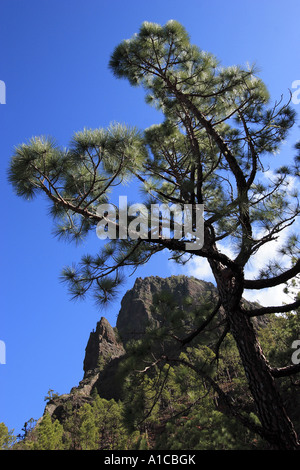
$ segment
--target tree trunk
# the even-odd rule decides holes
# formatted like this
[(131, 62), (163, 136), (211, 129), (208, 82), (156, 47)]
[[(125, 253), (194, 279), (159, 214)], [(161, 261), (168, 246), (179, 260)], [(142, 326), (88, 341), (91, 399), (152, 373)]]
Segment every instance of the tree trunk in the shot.
[(293, 450), (300, 449), (296, 434), (292, 423), (287, 415), (274, 379), (271, 373), (269, 365), (260, 347), (255, 331), (251, 322), (240, 310), (226, 312), (232, 333), (237, 345), (251, 392), (255, 403), (260, 421), (262, 426), (265, 431), (268, 442), (276, 449)]
[(243, 289), (243, 277), (241, 272), (239, 276), (227, 268), (222, 267), (219, 263), (212, 263), (213, 271), (217, 282), (220, 298), (241, 358), (249, 386), (266, 439), (271, 445), (273, 449), (288, 450), (300, 450), (300, 445), (292, 422), (288, 417), (268, 362), (263, 353), (258, 340), (257, 335), (250, 318), (245, 315), (240, 309), (240, 305)]

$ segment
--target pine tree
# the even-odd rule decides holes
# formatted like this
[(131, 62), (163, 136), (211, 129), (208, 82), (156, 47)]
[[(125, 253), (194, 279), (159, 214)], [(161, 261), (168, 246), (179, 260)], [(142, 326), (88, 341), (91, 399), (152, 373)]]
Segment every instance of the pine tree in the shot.
[[(34, 438), (32, 445), (32, 450), (63, 450), (63, 444), (62, 440), (63, 434), (63, 428), (61, 424), (56, 420), (53, 422), (48, 412), (43, 418), (40, 424), (35, 428), (34, 433), (35, 440)], [(30, 440), (28, 444), (31, 444)]]
[[(219, 301), (194, 334), (181, 340), (185, 344), (205, 330), (219, 309), (223, 309), (226, 321), (219, 342), (230, 332), (236, 344), (256, 408), (259, 424), (250, 419), (245, 420), (224, 393), (216, 387), (216, 393), (221, 394), (230, 413), (264, 438), (275, 449), (299, 449), (298, 437), (280, 396), (276, 380), (282, 376), (298, 373), (300, 366), (272, 367), (266, 358), (253, 325), (253, 317), (294, 311), (300, 304), (299, 298), (290, 304), (249, 310), (243, 305), (242, 296), (245, 289), (258, 290), (294, 281), (300, 270), (299, 249), (296, 235), (290, 238), (282, 254), (289, 258), (290, 266), (285, 269), (283, 263), (271, 260), (259, 279), (244, 279), (245, 266), (262, 247), (274, 240), (295, 221), (299, 213), (298, 194), (289, 185), (290, 178), (299, 176), (300, 154), (296, 155), (295, 162), (280, 168), (269, 177), (265, 167), (278, 151), (295, 122), (295, 111), (280, 101), (272, 105), (267, 89), (253, 67), (221, 67), (214, 56), (192, 45), (183, 26), (173, 20), (163, 26), (146, 22), (131, 39), (123, 41), (113, 52), (109, 66), (116, 77), (128, 79), (131, 85), (145, 88), (147, 102), (157, 107), (164, 117), (163, 122), (142, 131), (117, 124), (106, 129), (84, 130), (75, 134), (67, 150), (59, 148), (53, 140), (39, 137), (17, 147), (9, 169), (9, 179), (19, 196), (29, 199), (40, 193), (46, 194), (50, 201), (57, 235), (78, 242), (105, 220), (97, 210), (101, 204), (108, 203), (109, 190), (131, 179), (140, 182), (147, 197), (145, 203), (149, 209), (152, 201), (168, 204), (191, 205), (195, 215), (197, 206), (204, 204), (204, 244), (188, 237), (175, 238), (151, 238), (150, 229), (146, 237), (117, 238), (108, 242), (100, 253), (84, 256), (80, 265), (64, 269), (63, 274), (73, 297), (83, 297), (91, 291), (99, 304), (105, 303), (115, 296), (125, 268), (135, 269), (163, 250), (168, 249), (175, 260), (184, 263), (191, 257), (201, 257), (208, 261), (218, 289)], [(117, 212), (114, 229), (121, 236), (122, 223)], [(225, 241), (235, 254), (229, 257), (223, 249)], [(190, 363), (197, 373), (202, 372)]]
[(2, 450), (6, 450), (10, 448), (15, 442), (16, 440), (16, 436), (13, 435), (14, 430), (8, 430), (7, 426), (2, 422), (0, 424), (0, 449)]

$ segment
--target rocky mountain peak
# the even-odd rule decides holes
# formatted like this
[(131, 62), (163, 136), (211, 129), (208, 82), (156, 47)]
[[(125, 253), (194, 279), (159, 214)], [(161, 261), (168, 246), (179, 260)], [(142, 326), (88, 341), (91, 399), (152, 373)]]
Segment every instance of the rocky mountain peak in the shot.
[(91, 332), (86, 348), (83, 367), (84, 371), (84, 378), (92, 371), (103, 368), (103, 366), (112, 360), (124, 354), (125, 352), (123, 345), (118, 340), (115, 331), (106, 318), (102, 317), (96, 326), (96, 330)]
[[(96, 389), (100, 396), (107, 399), (121, 399), (121, 394), (118, 373), (120, 363), (126, 357), (128, 341), (140, 339), (145, 333), (148, 326), (156, 328), (163, 326), (168, 328), (170, 319), (175, 310), (182, 309), (184, 313), (184, 323), (182, 333), (195, 329), (195, 317), (188, 312), (196, 310), (198, 316), (206, 315), (205, 304), (209, 299), (215, 305), (217, 297), (217, 290), (212, 283), (199, 280), (193, 277), (181, 275), (164, 278), (157, 276), (151, 276), (144, 278), (137, 278), (132, 288), (126, 292), (121, 302), (121, 307), (117, 318), (116, 327), (112, 327), (106, 318), (102, 317), (90, 334), (85, 352), (85, 356), (83, 364), (84, 376), (77, 387), (72, 388), (70, 394), (62, 395), (57, 399), (48, 403), (45, 410), (53, 416), (61, 417), (66, 403), (70, 401), (74, 403), (78, 400), (90, 400), (93, 390)], [(155, 308), (159, 302), (163, 296), (163, 301), (159, 308)], [(189, 304), (185, 303), (187, 298), (191, 299)], [(196, 318), (196, 324), (200, 320)]]
[(163, 294), (170, 295), (177, 306), (182, 308), (186, 298), (190, 298), (194, 307), (200, 306), (203, 301), (205, 295), (209, 294), (213, 296), (216, 295), (216, 289), (212, 283), (201, 281), (193, 277), (181, 275), (179, 276), (171, 276), (167, 278), (162, 278), (158, 276), (151, 276), (144, 278), (137, 278), (132, 289), (128, 290), (121, 301), (121, 308), (119, 312), (116, 325), (120, 337), (125, 347), (128, 341), (138, 339), (145, 333), (146, 327), (150, 325), (158, 327), (162, 321), (166, 321), (167, 317), (163, 319), (161, 314), (157, 314), (152, 310), (156, 299)]

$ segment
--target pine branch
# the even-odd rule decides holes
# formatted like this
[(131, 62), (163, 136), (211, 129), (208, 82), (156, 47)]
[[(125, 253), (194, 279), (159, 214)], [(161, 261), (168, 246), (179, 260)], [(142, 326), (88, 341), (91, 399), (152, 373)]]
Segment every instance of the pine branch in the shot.
[(221, 306), (221, 302), (219, 299), (218, 302), (216, 306), (212, 312), (208, 317), (202, 324), (200, 324), (202, 325), (189, 335), (183, 339), (175, 338), (181, 343), (182, 347), (189, 343), (196, 337), (206, 328), (216, 315), (218, 312)]
[(300, 258), (294, 266), (283, 273), (279, 275), (272, 278), (264, 279), (250, 280), (244, 279), (244, 289), (255, 289), (259, 290), (262, 289), (276, 286), (286, 282), (300, 273)]
[(234, 416), (236, 418), (246, 427), (252, 431), (252, 432), (256, 433), (262, 437), (266, 439), (266, 433), (260, 425), (256, 425), (253, 421), (244, 414), (235, 406), (231, 397), (223, 391), (216, 381), (215, 381), (208, 375), (205, 372), (188, 361), (184, 359), (178, 358), (172, 358), (165, 356), (166, 363), (178, 363), (183, 365), (189, 368), (195, 372), (200, 376), (205, 379), (208, 383), (217, 394), (220, 400), (224, 406), (223, 406), (221, 411), (226, 415), (230, 417)]
[(292, 303), (279, 306), (263, 307), (257, 309), (247, 310), (243, 310), (243, 311), (247, 316), (252, 317), (262, 316), (264, 315), (278, 313), (282, 313), (289, 312), (295, 310), (300, 307), (300, 299)]
[(294, 364), (296, 365), (291, 365), (286, 367), (280, 368), (272, 368), (271, 370), (272, 376), (276, 378), (284, 377), (288, 377), (292, 375), (296, 374), (300, 372), (300, 364)]

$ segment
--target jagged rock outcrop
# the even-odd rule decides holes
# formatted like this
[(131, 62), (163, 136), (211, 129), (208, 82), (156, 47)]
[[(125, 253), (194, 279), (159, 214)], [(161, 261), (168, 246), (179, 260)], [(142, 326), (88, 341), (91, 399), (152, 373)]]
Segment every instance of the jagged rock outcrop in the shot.
[(178, 305), (182, 305), (186, 296), (194, 299), (195, 305), (200, 304), (206, 293), (217, 294), (213, 284), (198, 280), (192, 277), (182, 276), (174, 276), (164, 279), (157, 276), (151, 276), (146, 278), (137, 278), (132, 289), (128, 290), (121, 302), (121, 308), (118, 315), (116, 327), (112, 327), (103, 316), (97, 324), (95, 331), (91, 332), (86, 348), (83, 365), (84, 375), (78, 386), (72, 388), (69, 394), (64, 394), (48, 402), (44, 411), (56, 418), (63, 419), (66, 404), (71, 402), (76, 407), (89, 400), (95, 387), (102, 398), (111, 399), (120, 399), (120, 385), (118, 381), (118, 367), (121, 360), (126, 354), (126, 346), (128, 341), (140, 338), (145, 332), (149, 325), (158, 327), (168, 319), (152, 311), (153, 307), (155, 296), (166, 292), (170, 293)]
[(96, 330), (91, 333), (87, 344), (84, 362), (84, 377), (77, 388), (71, 389), (75, 392), (87, 395), (91, 393), (91, 390), (95, 387), (102, 398), (112, 398), (117, 399), (121, 398), (117, 370), (121, 359), (126, 353), (126, 346), (130, 340), (137, 340), (143, 336), (148, 326), (158, 328), (168, 322), (168, 316), (153, 311), (153, 307), (156, 297), (165, 293), (169, 293), (178, 306), (183, 308), (184, 300), (189, 297), (194, 300), (190, 308), (201, 305), (206, 295), (216, 296), (216, 290), (212, 283), (204, 282), (192, 277), (182, 276), (172, 276), (168, 278), (162, 278), (158, 276), (151, 276), (146, 278), (137, 278), (132, 289), (128, 290), (121, 301), (121, 308), (117, 317), (116, 328), (112, 327), (103, 316), (97, 324)]
[[(84, 376), (77, 386), (72, 388), (69, 394), (65, 394), (51, 400), (47, 403), (44, 414), (47, 412), (55, 419), (63, 421), (66, 414), (66, 406), (71, 403), (73, 408), (79, 407), (85, 403), (91, 401), (92, 390), (96, 387), (103, 398), (113, 398), (117, 399), (120, 397), (119, 388), (116, 382), (118, 362), (121, 357), (125, 354), (125, 350), (122, 344), (118, 339), (114, 329), (106, 319), (102, 317), (96, 326), (96, 330), (91, 332), (86, 348), (83, 366), (84, 372)], [(101, 381), (99, 379), (101, 374)]]
[(123, 345), (117, 338), (115, 331), (106, 318), (102, 317), (100, 321), (97, 323), (96, 330), (90, 333), (90, 336), (86, 347), (83, 367), (84, 371), (84, 379), (95, 370), (100, 370), (111, 361), (123, 355), (125, 352)]
[[(126, 355), (126, 347), (130, 341), (141, 338), (149, 325), (155, 328), (168, 325), (169, 319), (172, 314), (167, 308), (163, 315), (159, 309), (154, 308), (157, 297), (166, 294), (170, 296), (177, 307), (184, 309), (186, 320), (183, 329), (183, 333), (194, 329), (200, 324), (194, 323), (195, 319), (189, 320), (189, 310), (197, 309), (200, 316), (208, 299), (214, 302), (217, 298), (217, 290), (212, 283), (201, 281), (193, 277), (183, 276), (173, 276), (166, 278), (161, 278), (157, 276), (152, 276), (145, 278), (137, 278), (132, 289), (128, 290), (121, 301), (121, 307), (117, 318), (116, 327), (112, 327), (103, 316), (97, 324), (95, 331), (91, 332), (86, 348), (83, 365), (84, 373), (83, 379), (68, 393), (48, 402), (45, 411), (50, 413), (54, 418), (63, 419), (66, 404), (71, 402), (73, 407), (77, 407), (90, 400), (95, 388), (102, 398), (117, 400), (121, 398), (121, 388), (118, 375), (119, 364)], [(187, 297), (191, 300), (189, 304), (184, 304)], [(219, 320), (223, 313), (220, 309)]]
[(162, 314), (153, 312), (153, 304), (157, 295), (164, 293), (169, 293), (179, 307), (187, 309), (183, 302), (189, 297), (192, 301), (190, 308), (200, 307), (205, 298), (208, 294), (212, 297), (217, 297), (217, 291), (215, 287), (212, 283), (199, 280), (195, 278), (181, 275), (182, 276), (172, 276), (167, 278), (163, 278), (156, 276), (151, 276), (143, 279), (137, 278), (132, 289), (128, 290), (121, 302), (121, 307), (116, 324), (118, 332), (125, 347), (129, 340), (141, 338), (145, 332), (147, 326), (151, 325), (158, 327), (163, 323), (168, 322), (168, 315), (162, 316)]

